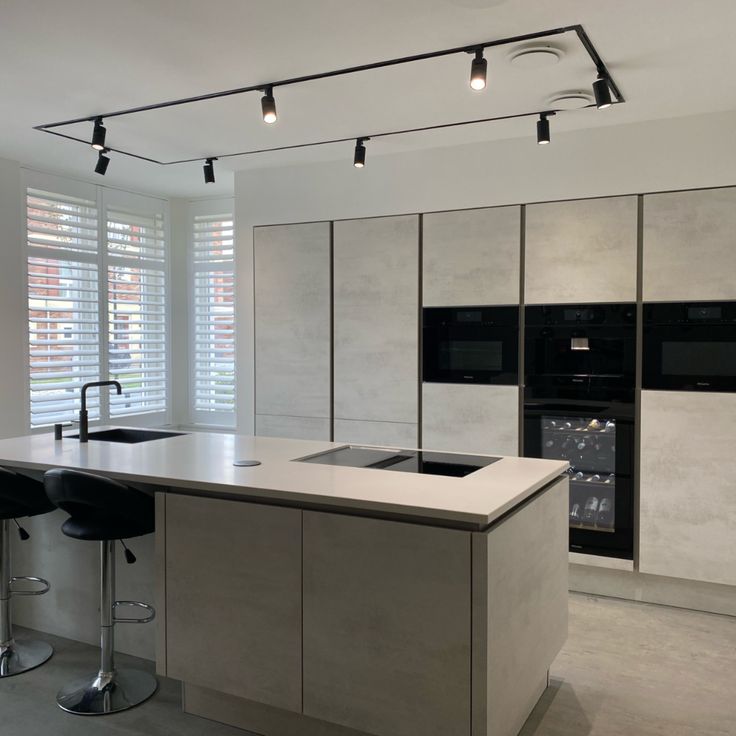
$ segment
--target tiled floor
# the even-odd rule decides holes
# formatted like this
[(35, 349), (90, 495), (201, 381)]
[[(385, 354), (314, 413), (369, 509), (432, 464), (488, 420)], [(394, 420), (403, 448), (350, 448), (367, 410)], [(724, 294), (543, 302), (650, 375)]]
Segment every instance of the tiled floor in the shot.
[[(522, 736), (736, 736), (736, 618), (574, 594), (570, 597), (570, 634), (567, 644), (552, 668), (552, 683), (522, 731)], [(0, 682), (0, 736), (10, 736), (242, 736), (244, 732), (181, 713), (179, 688), (176, 682), (165, 679), (154, 699), (129, 712), (101, 718), (84, 718), (67, 715), (56, 707), (54, 697), (59, 685), (94, 665), (96, 652), (91, 647), (48, 636), (57, 653), (48, 664), (32, 672)], [(120, 665), (132, 658), (119, 657)]]

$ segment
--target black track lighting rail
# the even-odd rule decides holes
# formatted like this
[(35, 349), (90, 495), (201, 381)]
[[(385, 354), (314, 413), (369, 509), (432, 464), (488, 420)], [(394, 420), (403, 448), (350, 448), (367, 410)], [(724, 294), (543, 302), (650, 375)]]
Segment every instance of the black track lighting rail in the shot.
[[(557, 36), (570, 33), (575, 33), (596, 69), (598, 77), (607, 81), (614, 98), (613, 104), (625, 103), (625, 98), (581, 24), (576, 24), (552, 29), (407, 56), (322, 72), (193, 96), (38, 125), (34, 129), (69, 140), (90, 145), (90, 140), (56, 130), (62, 127), (88, 122), (100, 124), (106, 119), (217, 99), (256, 91), (271, 96), (275, 88), (314, 81), (464, 53), (477, 55), (485, 49)], [(215, 156), (199, 156), (180, 160), (163, 161), (107, 145), (105, 152), (112, 152), (162, 166), (166, 166), (288, 150), (355, 141), (356, 136), (340, 138), (219, 154)], [(551, 108), (529, 112), (388, 131), (357, 136), (365, 140), (497, 121), (553, 114), (562, 110)]]

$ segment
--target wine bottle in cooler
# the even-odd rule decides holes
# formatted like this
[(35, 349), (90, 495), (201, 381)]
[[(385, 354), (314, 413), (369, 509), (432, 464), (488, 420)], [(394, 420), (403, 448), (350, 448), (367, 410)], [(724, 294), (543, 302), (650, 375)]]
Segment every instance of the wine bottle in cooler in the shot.
[(601, 499), (598, 509), (597, 520), (597, 525), (604, 527), (610, 527), (613, 523), (613, 507), (611, 499), (607, 497)]
[(588, 524), (593, 524), (597, 517), (599, 505), (599, 500), (596, 496), (591, 496), (586, 501), (582, 516), (582, 522)]
[(580, 504), (576, 503), (572, 507), (569, 515), (570, 523), (575, 524), (580, 524), (581, 522)]

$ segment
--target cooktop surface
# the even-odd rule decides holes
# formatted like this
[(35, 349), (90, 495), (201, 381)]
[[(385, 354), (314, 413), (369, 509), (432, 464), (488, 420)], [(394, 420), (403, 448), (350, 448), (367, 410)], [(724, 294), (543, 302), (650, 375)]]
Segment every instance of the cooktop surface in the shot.
[(464, 477), (501, 459), (497, 457), (492, 457), (427, 451), (399, 450), (354, 446), (346, 446), (298, 460), (303, 462), (346, 467), (366, 468), (455, 477)]

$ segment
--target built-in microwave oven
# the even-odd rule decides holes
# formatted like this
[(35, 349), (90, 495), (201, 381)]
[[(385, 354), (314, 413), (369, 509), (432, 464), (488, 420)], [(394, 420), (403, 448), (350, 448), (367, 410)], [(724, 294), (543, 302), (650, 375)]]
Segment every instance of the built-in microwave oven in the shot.
[(736, 392), (736, 301), (711, 302), (645, 303), (643, 309), (643, 356), (642, 385), (644, 389), (664, 390)]
[(470, 383), (514, 385), (518, 384), (519, 320), (519, 306), (464, 306), (460, 307), (426, 307), (423, 311), (423, 382), (456, 383)]

